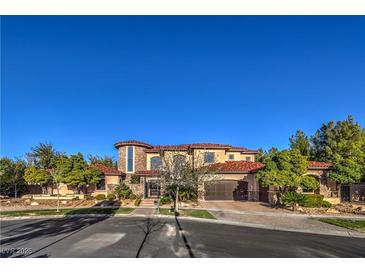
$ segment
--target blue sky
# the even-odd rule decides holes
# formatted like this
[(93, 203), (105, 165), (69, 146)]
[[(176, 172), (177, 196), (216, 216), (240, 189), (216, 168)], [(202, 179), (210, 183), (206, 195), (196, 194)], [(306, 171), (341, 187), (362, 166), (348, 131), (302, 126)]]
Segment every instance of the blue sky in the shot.
[(1, 17), (1, 155), (14, 157), (22, 156), (40, 142), (51, 142), (58, 150), (70, 153), (77, 152), (117, 156), (113, 144), (120, 140), (135, 139), (154, 144), (173, 144), (197, 142), (210, 142), (225, 143), (252, 148), (287, 147), (289, 136), (299, 128), (311, 135), (324, 121), (344, 119), (351, 113), (359, 123), (365, 126), (365, 17), (297, 16), (138, 16), (82, 16), (72, 17), (50, 16), (34, 17)]

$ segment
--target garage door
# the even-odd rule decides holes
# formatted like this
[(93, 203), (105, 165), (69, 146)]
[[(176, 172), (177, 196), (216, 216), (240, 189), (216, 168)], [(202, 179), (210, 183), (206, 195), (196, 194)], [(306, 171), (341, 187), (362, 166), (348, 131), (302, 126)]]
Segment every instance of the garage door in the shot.
[(248, 184), (247, 182), (239, 181), (222, 181), (220, 182), (215, 184), (209, 185), (205, 187), (205, 200), (247, 200), (248, 198)]

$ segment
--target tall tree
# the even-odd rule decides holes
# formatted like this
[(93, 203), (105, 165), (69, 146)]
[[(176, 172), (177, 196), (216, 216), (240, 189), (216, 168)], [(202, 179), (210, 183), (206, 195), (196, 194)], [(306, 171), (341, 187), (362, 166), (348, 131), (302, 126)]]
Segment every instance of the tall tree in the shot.
[(174, 198), (174, 208), (175, 212), (179, 212), (179, 192), (183, 189), (193, 189), (197, 192), (205, 186), (205, 185), (214, 183), (218, 181), (218, 176), (213, 168), (211, 168), (212, 164), (206, 166), (203, 162), (203, 156), (199, 154), (195, 155), (194, 164), (192, 159), (181, 154), (180, 151), (167, 151), (162, 153), (162, 165), (159, 170), (160, 174), (160, 182), (165, 189), (169, 189), (172, 193), (171, 193)]
[(107, 156), (106, 155), (102, 157), (101, 156), (93, 155), (90, 154), (88, 157), (90, 164), (94, 164), (97, 163), (102, 164), (109, 167), (116, 168), (117, 168), (117, 161), (113, 158), (115, 157)]
[(297, 149), (303, 156), (307, 156), (307, 158), (310, 154), (310, 144), (309, 139), (303, 131), (299, 130), (297, 130), (296, 133), (289, 138), (290, 146), (291, 149)]
[(259, 171), (257, 175), (257, 179), (260, 184), (264, 186), (275, 186), (278, 190), (277, 196), (277, 200), (280, 204), (282, 194), (289, 191), (295, 191), (300, 186), (307, 188), (308, 180), (303, 176), (307, 171), (309, 164), (306, 157), (302, 155), (299, 151), (294, 149), (294, 150), (273, 151), (267, 154), (263, 162), (265, 164), (265, 168)]
[(70, 172), (71, 168), (70, 162), (68, 157), (64, 155), (59, 155), (53, 158), (53, 160), (52, 166), (53, 166), (50, 170), (50, 174), (52, 178), (54, 186), (56, 186), (57, 194), (57, 212), (59, 212), (60, 202), (60, 187), (61, 183), (65, 183), (67, 180), (68, 173)]
[(53, 158), (59, 153), (55, 151), (52, 144), (45, 143), (41, 143), (37, 146), (31, 148), (31, 152), (27, 153), (27, 155), (28, 159), (31, 164), (44, 169), (48, 169), (52, 168)]
[(35, 166), (31, 166), (25, 169), (25, 171), (24, 178), (27, 183), (31, 185), (39, 185), (42, 189), (42, 194), (44, 194), (48, 193), (47, 188), (47, 187), (50, 183), (52, 179), (50, 175), (49, 171), (46, 170)]
[(90, 167), (84, 159), (82, 154), (78, 152), (78, 154), (69, 156), (68, 166), (69, 164), (69, 171), (66, 178), (66, 184), (73, 186), (79, 194), (82, 188), (89, 184), (94, 184), (99, 182), (101, 178), (101, 172), (97, 170)]
[(348, 116), (347, 120), (335, 122), (332, 121), (326, 124), (323, 124), (311, 139), (312, 145), (312, 159), (322, 161), (330, 162), (334, 164), (333, 170), (330, 174), (330, 177), (339, 183), (347, 184), (348, 183), (357, 183), (364, 177), (365, 173), (365, 131), (359, 124), (355, 122), (353, 116)]
[(18, 197), (18, 193), (21, 193), (25, 191), (26, 187), (24, 178), (23, 178), (26, 167), (26, 163), (22, 160), (18, 159), (14, 160), (4, 157), (0, 159), (0, 185), (1, 183), (0, 191), (1, 195)]

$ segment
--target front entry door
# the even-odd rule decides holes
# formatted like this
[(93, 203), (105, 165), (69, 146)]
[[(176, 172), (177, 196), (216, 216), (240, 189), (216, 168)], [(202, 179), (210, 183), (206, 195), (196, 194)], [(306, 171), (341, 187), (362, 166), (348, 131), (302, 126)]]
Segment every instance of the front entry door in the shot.
[(147, 197), (159, 197), (160, 195), (160, 185), (158, 181), (150, 181), (148, 182), (147, 183)]

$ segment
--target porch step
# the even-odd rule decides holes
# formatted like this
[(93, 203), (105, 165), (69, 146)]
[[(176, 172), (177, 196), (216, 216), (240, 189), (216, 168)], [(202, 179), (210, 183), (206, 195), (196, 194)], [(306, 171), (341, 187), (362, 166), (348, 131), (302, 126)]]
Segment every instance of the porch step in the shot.
[(141, 204), (140, 202), (140, 206), (145, 207), (154, 207), (155, 205), (155, 199), (142, 199)]

